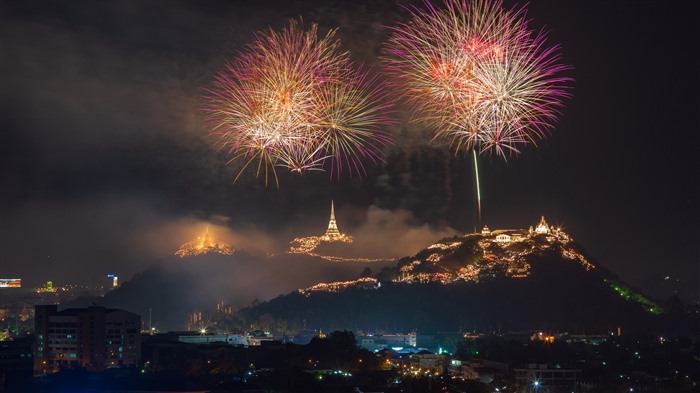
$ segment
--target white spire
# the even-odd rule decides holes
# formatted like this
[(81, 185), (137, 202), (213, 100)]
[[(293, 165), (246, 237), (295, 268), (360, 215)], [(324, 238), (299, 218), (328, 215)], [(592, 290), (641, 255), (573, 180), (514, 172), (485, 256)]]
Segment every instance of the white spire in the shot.
[(324, 236), (331, 239), (335, 239), (341, 236), (337, 226), (335, 217), (334, 212), (334, 203), (332, 200), (331, 207), (331, 212), (329, 221), (328, 228)]

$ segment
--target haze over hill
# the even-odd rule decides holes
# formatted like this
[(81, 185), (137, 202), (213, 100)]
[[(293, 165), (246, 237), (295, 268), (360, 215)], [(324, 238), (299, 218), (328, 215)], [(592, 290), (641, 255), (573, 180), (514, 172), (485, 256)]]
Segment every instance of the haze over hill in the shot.
[[(357, 280), (362, 270), (369, 265), (365, 261), (331, 262), (318, 256), (299, 254), (256, 255), (238, 251), (230, 255), (210, 253), (155, 264), (97, 302), (106, 306), (123, 308), (139, 313), (146, 321), (151, 309), (154, 326), (163, 330), (183, 329), (189, 315), (195, 312), (207, 312), (222, 302), (237, 309), (255, 302), (254, 306), (242, 309), (228, 325), (241, 330), (256, 326), (273, 330), (321, 327), (325, 329), (447, 330), (542, 329), (606, 332), (621, 326), (626, 330), (665, 329), (663, 307), (635, 291), (595, 261), (561, 229), (548, 226), (543, 217), (539, 224), (527, 230), (495, 230), (446, 238), (409, 257), (393, 262), (369, 264), (376, 274), (364, 270), (364, 278)], [(95, 299), (82, 299), (83, 306)]]
[[(257, 255), (238, 250), (231, 255), (209, 254), (167, 260), (156, 262), (102, 298), (82, 298), (66, 306), (88, 306), (94, 303), (110, 307), (121, 308), (140, 314), (146, 322), (151, 308), (153, 325), (162, 330), (183, 330), (188, 315), (194, 312), (202, 312), (213, 308), (222, 301), (236, 308), (245, 307), (255, 300), (262, 301), (322, 281), (347, 279), (358, 275), (367, 265), (362, 262), (349, 262), (339, 263), (329, 262), (320, 258), (306, 255), (282, 254), (273, 256)], [(392, 262), (376, 265), (378, 269)]]

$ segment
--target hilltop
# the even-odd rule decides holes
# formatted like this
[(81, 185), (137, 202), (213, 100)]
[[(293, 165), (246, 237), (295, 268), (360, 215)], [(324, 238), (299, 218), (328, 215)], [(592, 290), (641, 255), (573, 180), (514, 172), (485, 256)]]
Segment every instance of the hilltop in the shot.
[(243, 324), (255, 324), (271, 330), (304, 328), (380, 330), (391, 331), (451, 331), (464, 330), (497, 331), (543, 329), (584, 333), (602, 333), (618, 330), (644, 334), (666, 332), (692, 331), (698, 324), (685, 316), (671, 315), (660, 305), (629, 286), (590, 257), (583, 248), (561, 229), (548, 226), (543, 218), (537, 226), (528, 230), (491, 230), (444, 239), (409, 257), (403, 258), (394, 266), (385, 268), (374, 276), (338, 282), (321, 283), (240, 311), (236, 319)]
[[(693, 329), (694, 323), (671, 318), (661, 305), (644, 296), (599, 264), (563, 230), (549, 226), (543, 218), (536, 227), (525, 230), (484, 230), (480, 233), (459, 235), (438, 241), (410, 257), (370, 265), (377, 273), (361, 272), (367, 265), (365, 259), (345, 259), (341, 262), (311, 253), (287, 253), (272, 255), (256, 255), (237, 250), (230, 255), (220, 252), (221, 247), (200, 247), (208, 251), (156, 263), (102, 298), (81, 299), (67, 306), (85, 306), (93, 303), (135, 311), (146, 321), (151, 310), (154, 325), (162, 330), (183, 329), (194, 313), (204, 323), (213, 316), (222, 328), (245, 330), (253, 326), (281, 333), (310, 328), (403, 331), (418, 330), (477, 330), (484, 331), (545, 329), (576, 332), (608, 332), (621, 327), (625, 332), (654, 333)], [(224, 316), (209, 312), (218, 304), (236, 312)]]

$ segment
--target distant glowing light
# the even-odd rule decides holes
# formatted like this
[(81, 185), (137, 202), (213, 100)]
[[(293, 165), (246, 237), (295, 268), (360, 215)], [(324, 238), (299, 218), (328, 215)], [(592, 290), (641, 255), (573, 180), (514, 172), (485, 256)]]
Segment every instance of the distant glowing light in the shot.
[(216, 253), (224, 255), (232, 255), (236, 250), (228, 244), (221, 242), (217, 242), (209, 232), (209, 228), (207, 227), (205, 234), (196, 238), (195, 240), (185, 243), (181, 246), (175, 254), (181, 258), (207, 254), (212, 253)]

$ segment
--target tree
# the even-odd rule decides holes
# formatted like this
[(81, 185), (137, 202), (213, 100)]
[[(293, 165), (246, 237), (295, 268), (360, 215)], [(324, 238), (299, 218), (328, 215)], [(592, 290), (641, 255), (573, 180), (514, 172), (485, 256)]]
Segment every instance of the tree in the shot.
[(370, 277), (371, 277), (373, 273), (370, 267), (365, 267), (362, 271), (360, 275), (361, 278)]

